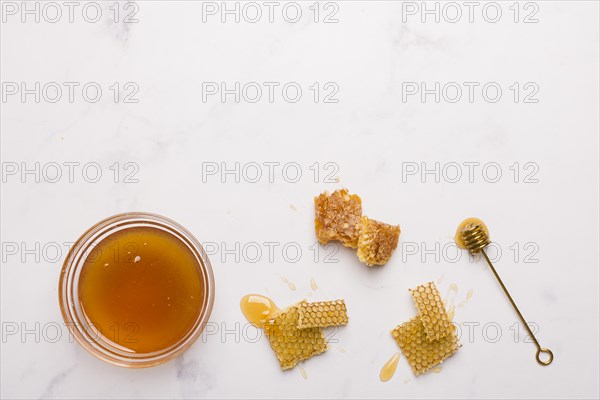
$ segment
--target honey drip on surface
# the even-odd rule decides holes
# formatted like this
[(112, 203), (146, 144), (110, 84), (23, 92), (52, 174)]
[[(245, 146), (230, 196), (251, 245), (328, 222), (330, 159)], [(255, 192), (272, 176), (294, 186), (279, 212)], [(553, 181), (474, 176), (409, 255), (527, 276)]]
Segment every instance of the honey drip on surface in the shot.
[(447, 293), (446, 297), (443, 302), (446, 306), (448, 303), (448, 298), (449, 300), (451, 293), (452, 295), (452, 299), (451, 301), (453, 302), (458, 292), (458, 287), (455, 283), (451, 283)]
[(279, 310), (275, 303), (268, 297), (256, 294), (248, 294), (241, 299), (240, 306), (242, 312), (248, 321), (255, 326), (261, 328), (264, 323), (274, 312)]
[(465, 300), (461, 301), (457, 307), (460, 308), (467, 304), (470, 300), (472, 297), (473, 293), (473, 289), (470, 289), (467, 293)]
[(318, 290), (318, 286), (314, 278), (311, 278), (310, 285), (311, 285), (311, 289), (314, 291)]
[(452, 321), (454, 317), (455, 313), (455, 306), (453, 305), (451, 305), (449, 311), (447, 312), (448, 318), (448, 320)]
[(441, 284), (442, 283), (445, 276), (445, 273), (443, 273), (439, 278), (437, 281), (437, 284)]
[(308, 377), (306, 371), (303, 367), (299, 367), (300, 371), (300, 372), (302, 376), (305, 380), (309, 378)]
[(286, 278), (285, 277), (281, 277), (282, 282), (283, 282), (288, 285), (288, 288), (293, 291), (297, 290), (296, 289), (296, 287), (294, 283), (290, 281)]
[(394, 375), (399, 361), (400, 355), (399, 353), (395, 353), (384, 365), (381, 370), (380, 375), (380, 379), (382, 382), (386, 382), (390, 380)]

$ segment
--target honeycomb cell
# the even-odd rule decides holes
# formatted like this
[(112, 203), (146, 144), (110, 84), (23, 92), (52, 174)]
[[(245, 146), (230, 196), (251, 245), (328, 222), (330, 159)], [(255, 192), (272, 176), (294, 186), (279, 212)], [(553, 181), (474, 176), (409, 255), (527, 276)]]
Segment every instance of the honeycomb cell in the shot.
[(400, 234), (400, 227), (396, 225), (389, 225), (363, 216), (361, 225), (360, 234), (358, 240), (358, 247), (357, 254), (360, 260), (368, 266), (383, 265), (387, 263), (391, 257), (393, 252), (397, 247)]
[(457, 337), (454, 331), (449, 335), (438, 340), (430, 341), (427, 336), (423, 323), (418, 316), (395, 328), (391, 333), (406, 358), (414, 373), (417, 376), (426, 372), (433, 367), (441, 363), (456, 352), (459, 346)]
[(347, 325), (348, 321), (347, 310), (344, 300), (337, 300), (333, 301), (315, 302), (311, 303), (305, 302), (300, 303), (298, 310), (299, 314), (298, 327), (300, 329), (313, 328), (323, 328), (333, 326)]
[(320, 243), (325, 244), (333, 240), (338, 240), (345, 246), (353, 248), (357, 248), (362, 212), (362, 199), (357, 195), (350, 195), (346, 189), (341, 189), (330, 194), (324, 193), (314, 198), (315, 214), (315, 227), (316, 235)]
[(422, 322), (428, 339), (431, 341), (438, 340), (451, 334), (455, 330), (448, 316), (439, 292), (433, 282), (429, 282), (411, 290), (412, 297), (418, 311), (418, 315)]

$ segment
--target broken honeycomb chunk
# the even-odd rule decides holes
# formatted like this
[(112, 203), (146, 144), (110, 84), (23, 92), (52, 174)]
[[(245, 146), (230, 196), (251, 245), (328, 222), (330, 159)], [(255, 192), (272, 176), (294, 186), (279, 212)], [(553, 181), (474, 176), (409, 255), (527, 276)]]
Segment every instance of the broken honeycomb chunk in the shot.
[(383, 265), (388, 262), (397, 246), (400, 233), (400, 227), (383, 223), (363, 216), (362, 219), (360, 234), (358, 240), (358, 249), (357, 254), (360, 260), (368, 266)]
[(417, 308), (419, 317), (423, 323), (427, 338), (431, 341), (438, 340), (451, 334), (454, 330), (446, 311), (439, 292), (433, 282), (429, 282), (416, 288), (411, 290), (412, 297)]
[(454, 331), (449, 335), (438, 340), (432, 341), (428, 340), (424, 325), (418, 316), (395, 328), (391, 333), (410, 365), (415, 375), (423, 374), (455, 353), (459, 347), (457, 338)]
[(315, 302), (311, 303), (303, 302), (298, 306), (299, 315), (298, 326), (299, 329), (312, 328), (323, 328), (333, 326), (346, 325), (348, 322), (347, 310), (344, 300), (336, 300), (334, 301)]
[(350, 195), (346, 189), (341, 189), (330, 194), (324, 193), (314, 198), (315, 212), (315, 227), (316, 235), (320, 243), (325, 244), (333, 240), (340, 240), (344, 246), (356, 248), (359, 235), (362, 211), (362, 203), (361, 198), (357, 195)]
[(264, 326), (265, 332), (283, 370), (292, 368), (300, 361), (308, 359), (327, 350), (327, 344), (324, 336), (319, 328), (298, 329), (299, 314), (298, 309), (298, 305), (294, 305), (285, 310), (274, 313)]

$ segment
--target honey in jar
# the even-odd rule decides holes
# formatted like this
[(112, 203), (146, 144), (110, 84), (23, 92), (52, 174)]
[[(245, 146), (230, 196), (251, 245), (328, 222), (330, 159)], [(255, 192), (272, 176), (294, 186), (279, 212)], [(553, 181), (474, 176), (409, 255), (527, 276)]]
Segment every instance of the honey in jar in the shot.
[(166, 231), (153, 227), (137, 226), (114, 232), (97, 243), (85, 259), (79, 280), (79, 301), (86, 319), (99, 333), (102, 337), (124, 351), (135, 353), (150, 353), (166, 349), (180, 342), (192, 329), (204, 307), (205, 289), (201, 271), (197, 258), (185, 242)]

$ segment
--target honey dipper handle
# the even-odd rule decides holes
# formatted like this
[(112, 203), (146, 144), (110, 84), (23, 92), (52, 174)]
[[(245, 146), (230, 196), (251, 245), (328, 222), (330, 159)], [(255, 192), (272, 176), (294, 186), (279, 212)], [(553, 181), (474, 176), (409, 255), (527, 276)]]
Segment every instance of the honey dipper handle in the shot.
[[(481, 252), (486, 260), (489, 266), (503, 290), (522, 322), (530, 336), (533, 340), (537, 348), (536, 359), (539, 364), (543, 366), (549, 365), (553, 360), (553, 353), (548, 349), (542, 348), (531, 330), (528, 325), (528, 324), (518, 308), (512, 297), (492, 264), (484, 250), (482, 248)], [(541, 360), (540, 356), (542, 353), (547, 354), (549, 358), (546, 360)]]

